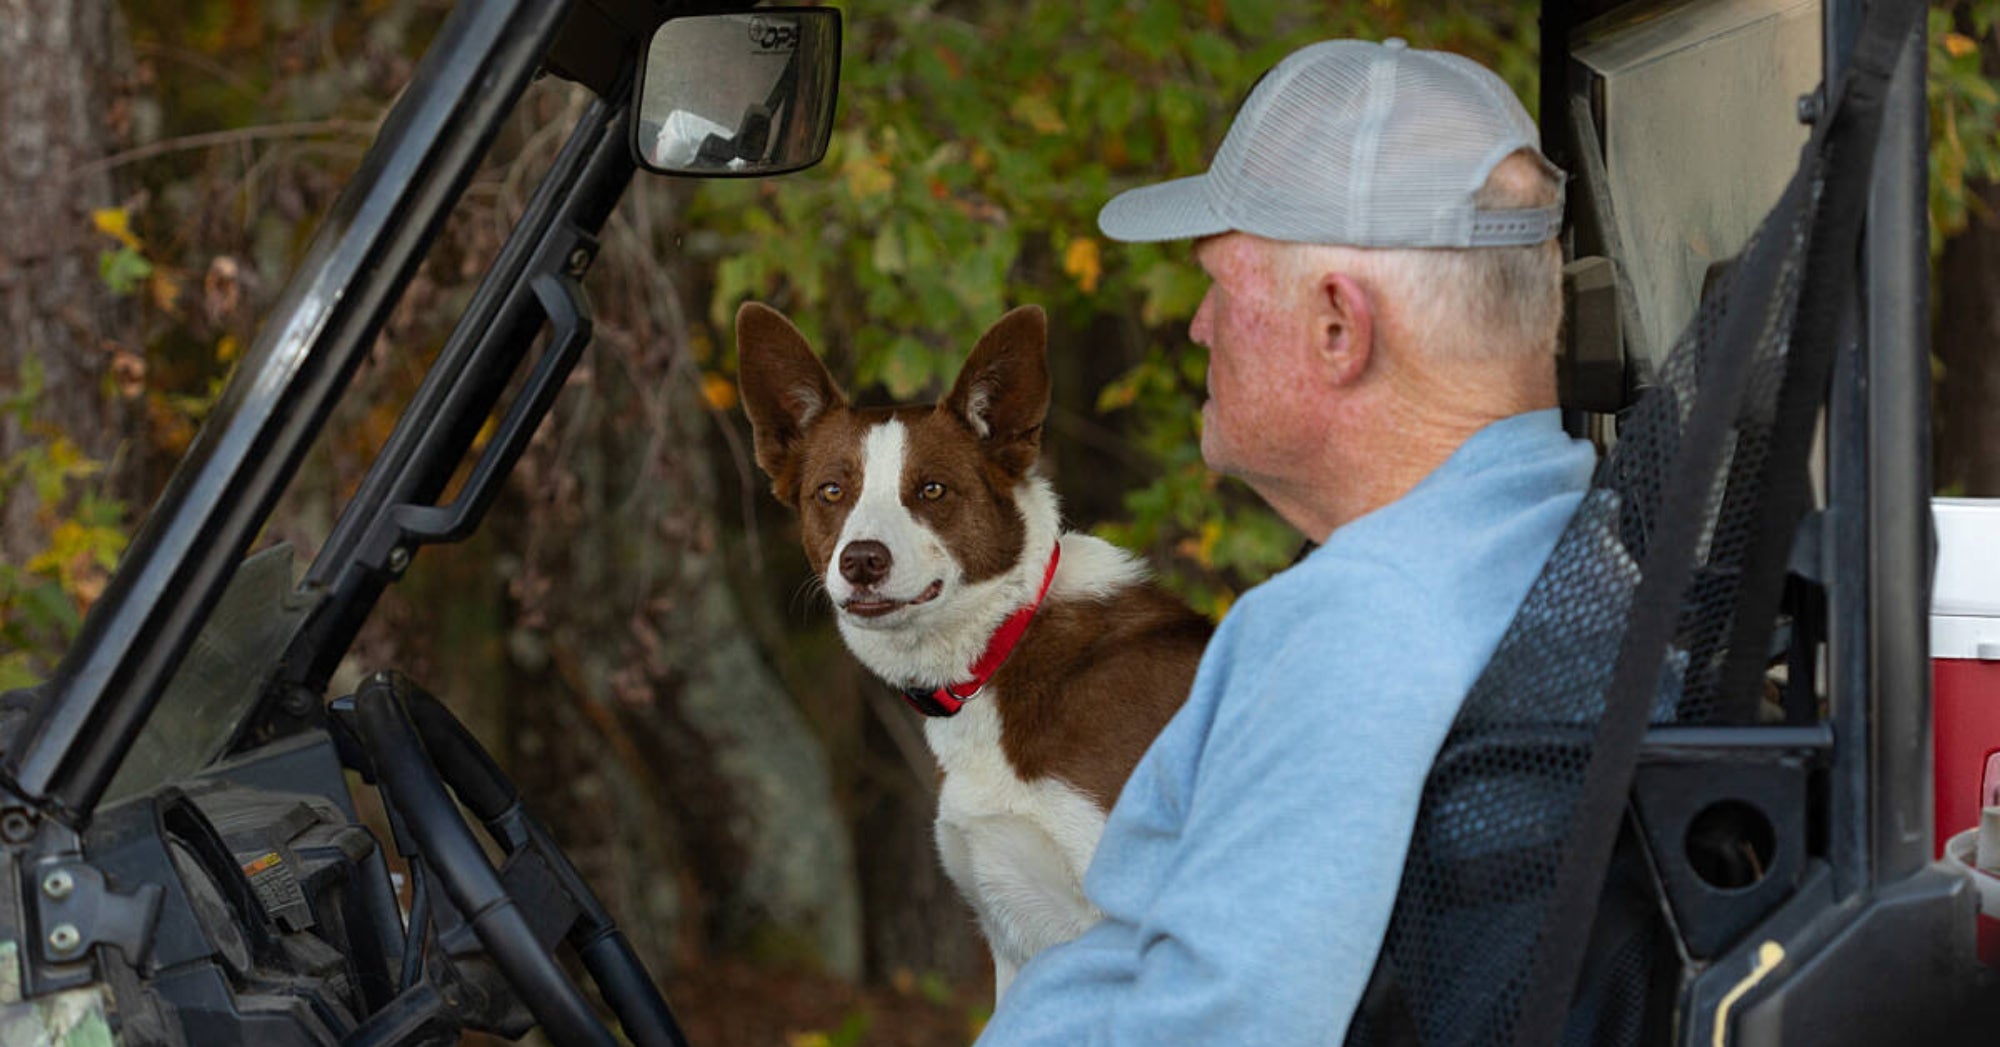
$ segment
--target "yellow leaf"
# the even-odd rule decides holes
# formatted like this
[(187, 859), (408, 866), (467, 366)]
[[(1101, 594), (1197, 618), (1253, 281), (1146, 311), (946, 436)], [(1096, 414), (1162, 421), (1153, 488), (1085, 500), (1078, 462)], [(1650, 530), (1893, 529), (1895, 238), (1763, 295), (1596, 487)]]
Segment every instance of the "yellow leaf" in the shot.
[(1107, 413), (1127, 407), (1136, 402), (1139, 390), (1139, 383), (1128, 376), (1106, 386), (1101, 390), (1096, 405), (1097, 412)]
[(63, 562), (63, 556), (58, 550), (51, 548), (42, 551), (29, 559), (25, 568), (32, 574), (44, 577), (53, 577), (57, 575)]
[(1209, 520), (1202, 525), (1197, 559), (1205, 567), (1214, 567), (1213, 554), (1222, 532), (1222, 526), (1220, 520)]
[(1063, 271), (1074, 279), (1086, 294), (1094, 293), (1101, 276), (1102, 264), (1099, 243), (1092, 238), (1082, 237), (1070, 242), (1064, 253), (1063, 262)]
[(729, 411), (737, 404), (737, 391), (735, 386), (728, 378), (713, 372), (703, 374), (701, 385), (702, 397), (710, 409), (718, 412)]
[(137, 251), (142, 247), (141, 242), (130, 230), (130, 214), (125, 208), (106, 208), (93, 210), (92, 215), (93, 224), (97, 230), (116, 239), (130, 249)]
[(858, 149), (849, 154), (841, 169), (841, 176), (851, 196), (857, 200), (864, 200), (888, 192), (894, 185), (896, 179), (879, 157)]
[(26, 567), (31, 573), (58, 579), (65, 591), (75, 593), (80, 570), (90, 564), (94, 534), (81, 523), (72, 519), (64, 519), (53, 529), (47, 548), (30, 559)]
[(217, 341), (214, 353), (216, 361), (223, 363), (233, 362), (241, 353), (240, 341), (233, 335), (225, 334)]
[(1962, 58), (1977, 52), (1978, 46), (1976, 42), (1968, 36), (1956, 32), (1946, 33), (1943, 39), (1944, 48), (1950, 56), (1956, 58)]
[(471, 447), (474, 452), (482, 451), (497, 431), (498, 419), (489, 415), (475, 435)]
[(97, 474), (103, 468), (102, 463), (93, 460), (78, 446), (66, 437), (58, 436), (49, 444), (48, 455), (50, 463), (58, 469), (63, 476), (72, 478), (87, 477)]
[(1040, 133), (1050, 135), (1067, 132), (1067, 126), (1060, 113), (1046, 94), (1022, 94), (1010, 108), (1010, 114)]
[(786, 1034), (786, 1041), (787, 1047), (831, 1047), (831, 1039), (826, 1033), (817, 1031), (791, 1032)]

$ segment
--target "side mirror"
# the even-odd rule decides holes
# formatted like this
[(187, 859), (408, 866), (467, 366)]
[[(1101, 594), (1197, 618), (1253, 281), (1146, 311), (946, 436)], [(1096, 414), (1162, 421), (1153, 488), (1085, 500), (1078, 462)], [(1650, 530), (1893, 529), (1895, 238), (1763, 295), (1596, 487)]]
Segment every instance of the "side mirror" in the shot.
[(706, 176), (768, 176), (811, 167), (823, 157), (831, 135), (840, 61), (841, 17), (833, 8), (769, 8), (740, 13), (686, 16), (667, 20), (654, 32), (637, 81), (632, 149), (641, 167), (664, 174)]

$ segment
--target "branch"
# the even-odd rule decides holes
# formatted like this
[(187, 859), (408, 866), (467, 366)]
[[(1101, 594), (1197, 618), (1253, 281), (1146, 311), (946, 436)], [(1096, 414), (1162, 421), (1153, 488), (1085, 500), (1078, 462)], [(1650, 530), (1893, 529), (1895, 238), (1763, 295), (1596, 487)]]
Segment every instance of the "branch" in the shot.
[(112, 154), (69, 170), (62, 178), (66, 183), (116, 167), (172, 153), (239, 144), (264, 139), (309, 137), (340, 134), (371, 138), (380, 130), (377, 122), (350, 120), (326, 120), (268, 125), (195, 134), (166, 139)]

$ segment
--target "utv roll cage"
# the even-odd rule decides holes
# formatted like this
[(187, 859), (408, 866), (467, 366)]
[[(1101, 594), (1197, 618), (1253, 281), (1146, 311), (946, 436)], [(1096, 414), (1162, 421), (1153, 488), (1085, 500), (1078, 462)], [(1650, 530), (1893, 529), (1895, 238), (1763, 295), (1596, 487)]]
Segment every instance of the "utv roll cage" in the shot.
[[(592, 334), (583, 286), (604, 222), (634, 175), (632, 85), (646, 41), (666, 17), (744, 9), (742, 4), (640, 0), (487, 0), (454, 10), (50, 682), (0, 707), (0, 1031), (24, 1012), (80, 999), (127, 1044), (442, 1043), (468, 1027), (516, 1035), (538, 1022), (556, 1043), (612, 1043), (610, 1031), (549, 956), (567, 938), (635, 1043), (682, 1042), (652, 980), (509, 783), (441, 704), (404, 677), (381, 672), (350, 696), (327, 696), (330, 676), (377, 600), (421, 547), (472, 533)], [(1584, 772), (1615, 693), (1568, 722), (1527, 721), (1519, 738), (1468, 734), (1473, 802), (1507, 790), (1483, 752), (1537, 752), (1599, 788), (1573, 806), (1611, 809), (1606, 862), (1581, 896), (1567, 852), (1519, 845), (1533, 826), (1468, 844), (1429, 797), (1412, 854), (1449, 880), (1418, 915), (1409, 878), (1376, 988), (1354, 1035), (1359, 1042), (1550, 1042), (1561, 1037), (1666, 1043), (1861, 1043), (1974, 1021), (1995, 993), (1972, 951), (1976, 904), (1964, 874), (1932, 861), (1927, 597), (1930, 574), (1925, 123), (1921, 22), (1873, 23), (1859, 0), (1821, 4), (1823, 91), (1798, 100), (1798, 113), (1831, 128), (1867, 108), (1839, 91), (1858, 61), (1875, 79), (1878, 134), (1850, 135), (1793, 207), (1840, 196), (1861, 140), (1874, 171), (1857, 182), (1866, 217), (1828, 313), (1822, 385), (1784, 378), (1791, 358), (1637, 354), (1629, 269), (1605, 172), (1603, 83), (1572, 54), (1577, 31), (1619, 11), (1737, 2), (1614, 4), (1549, 0), (1542, 15), (1541, 113), (1547, 153), (1573, 174), (1567, 242), (1578, 265), (1564, 388), (1576, 430), (1608, 433), (1610, 416), (1660, 436), (1658, 459), (1630, 451), (1605, 484), (1606, 520), (1634, 514), (1636, 478), (1670, 470), (1697, 414), (1740, 434), (1743, 415), (1823, 415), (1823, 486), (1806, 500), (1803, 459), (1767, 484), (1800, 514), (1772, 553), (1768, 535), (1719, 583), (1715, 560), (1685, 566), (1696, 586), (1757, 590), (1778, 603), (1724, 619), (1737, 647), (1663, 636), (1661, 659), (1685, 686), (1707, 659), (1763, 689), (1771, 653), (1788, 667), (1771, 724), (1741, 690), (1717, 689), (1716, 716), (1641, 718), (1626, 768)], [(596, 92), (367, 477), (295, 588), (287, 561), (245, 554), (517, 98), (543, 68)], [(204, 661), (196, 639), (245, 600), (269, 613), (279, 653), (250, 678)], [(133, 745), (157, 710), (249, 696), (239, 730), (150, 753), (137, 771)], [(357, 819), (342, 768), (381, 786), (416, 887), (407, 914), (392, 891), (381, 846)], [(1639, 563), (1693, 509), (1672, 504), (1596, 531), (1595, 564)], [(1506, 923), (1526, 895), (1495, 897), (1485, 882), (1564, 886), (1597, 921)], [(1734, 288), (1818, 286), (1769, 248), (1717, 271), (1718, 302)], [(1699, 408), (1700, 378), (1726, 372), (1777, 385), (1762, 409)], [(1454, 966), (1453, 951), (1506, 924), (1519, 963), (1494, 972)], [(452, 502), (437, 504), (484, 421), (501, 420)], [(495, 871), (452, 807), (454, 793), (510, 858)], [(1606, 953), (1602, 931), (1625, 919), (1637, 952)], [(1687, 393), (1666, 430), (1640, 418), (1663, 412), (1661, 388)], [(1673, 625), (1689, 596), (1676, 587), (1649, 612)], [(1485, 974), (1507, 985), (1506, 999), (1465, 1000)], [(1650, 595), (1620, 566), (1592, 584)], [(1766, 302), (1704, 312), (1717, 331)], [(1609, 676), (1620, 647), (1613, 635), (1591, 671)], [(1432, 781), (1450, 799), (1450, 747)], [(1766, 245), (1800, 234), (1796, 223), (1760, 235)], [(510, 379), (525, 367), (523, 388), (502, 408)], [(1797, 454), (1795, 424), (1773, 445)], [(1410, 927), (1436, 932), (1409, 953)], [(1700, 522), (1678, 528), (1699, 549)]]

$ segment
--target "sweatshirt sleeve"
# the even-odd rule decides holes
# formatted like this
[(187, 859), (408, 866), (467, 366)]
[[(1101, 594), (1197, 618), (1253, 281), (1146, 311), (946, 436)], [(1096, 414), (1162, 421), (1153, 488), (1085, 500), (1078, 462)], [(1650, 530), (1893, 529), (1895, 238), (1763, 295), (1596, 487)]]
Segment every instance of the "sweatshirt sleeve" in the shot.
[[(1339, 1043), (1369, 978), (1389, 918), (1427, 771), (1475, 668), (1451, 663), (1422, 622), (1384, 610), (1380, 585), (1402, 584), (1395, 578), (1368, 579), (1366, 567), (1345, 576), (1338, 595), (1295, 587), (1261, 603), (1236, 632), (1213, 715), (1187, 770), (1184, 819), (1160, 887), (1130, 921), (1108, 920), (1078, 940), (1045, 952), (1025, 968), (987, 1029), (981, 1044), (1231, 1045)], [(1089, 876), (1095, 898), (1100, 869)]]

